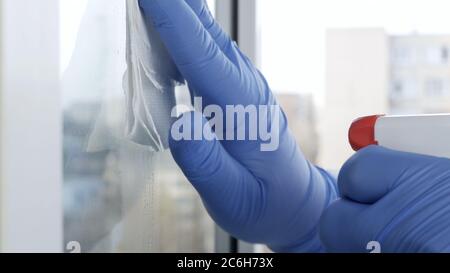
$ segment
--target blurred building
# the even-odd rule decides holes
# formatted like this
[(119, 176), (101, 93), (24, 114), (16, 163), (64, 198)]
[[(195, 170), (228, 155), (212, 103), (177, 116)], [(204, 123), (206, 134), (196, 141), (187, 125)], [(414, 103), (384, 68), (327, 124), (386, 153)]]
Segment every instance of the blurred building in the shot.
[(309, 160), (314, 163), (317, 161), (318, 149), (318, 134), (316, 126), (316, 109), (314, 103), (312, 94), (305, 94), (305, 95), (285, 93), (277, 93), (277, 99), (288, 119), (289, 123), (289, 127), (295, 137), (297, 142), (301, 148), (302, 151)]
[(450, 112), (450, 35), (424, 35), (415, 34), (406, 36), (392, 36), (389, 38), (390, 46), (390, 65), (389, 69), (390, 77), (390, 113), (397, 114), (426, 113), (437, 113)]
[(450, 58), (449, 53), (450, 35), (421, 35), (416, 33), (403, 36), (390, 36), (382, 29), (347, 29), (329, 30), (327, 34), (326, 101), (324, 109), (320, 112), (320, 142), (319, 163), (326, 168), (338, 169), (353, 152), (348, 143), (348, 129), (352, 121), (358, 117), (376, 114), (413, 114), (450, 112)]

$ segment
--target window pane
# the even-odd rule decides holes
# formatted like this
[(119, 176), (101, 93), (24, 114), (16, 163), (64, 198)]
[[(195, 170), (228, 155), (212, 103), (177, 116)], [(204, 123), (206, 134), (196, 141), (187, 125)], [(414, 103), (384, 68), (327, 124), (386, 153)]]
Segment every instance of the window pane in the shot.
[[(347, 138), (347, 131), (352, 121), (361, 116), (377, 114), (412, 114), (450, 112), (450, 100), (447, 94), (450, 77), (450, 65), (448, 61), (448, 48), (450, 44), (450, 25), (441, 22), (448, 22), (447, 8), (450, 4), (444, 0), (414, 0), (410, 1), (390, 0), (372, 1), (368, 0), (312, 1), (286, 0), (258, 0), (259, 50), (261, 69), (287, 112), (300, 144), (309, 158), (324, 167), (337, 170), (352, 153)], [(309, 114), (301, 113), (309, 110)]]
[[(122, 87), (122, 78), (126, 68), (125, 55), (125, 0), (61, 0), (61, 50), (64, 123), (64, 233), (65, 243), (71, 245), (79, 243), (83, 252), (107, 251), (116, 252), (133, 252), (137, 251), (160, 252), (213, 252), (214, 225), (207, 215), (198, 196), (174, 163), (169, 152), (155, 154), (144, 147), (127, 141), (123, 136), (124, 124), (124, 93)], [(179, 95), (188, 91), (178, 90)]]

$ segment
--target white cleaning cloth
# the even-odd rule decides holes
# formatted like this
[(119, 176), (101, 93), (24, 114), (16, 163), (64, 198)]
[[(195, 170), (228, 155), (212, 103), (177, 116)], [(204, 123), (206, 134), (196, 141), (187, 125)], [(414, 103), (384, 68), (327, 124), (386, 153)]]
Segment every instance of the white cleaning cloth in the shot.
[(127, 0), (127, 70), (124, 77), (124, 88), (127, 99), (126, 137), (133, 142), (150, 147), (153, 151), (162, 151), (168, 148), (168, 135), (171, 123), (171, 112), (176, 103), (174, 91), (176, 85), (183, 82), (182, 78), (175, 65), (172, 61), (159, 36), (159, 35), (151, 25), (146, 23), (139, 7), (138, 0)]

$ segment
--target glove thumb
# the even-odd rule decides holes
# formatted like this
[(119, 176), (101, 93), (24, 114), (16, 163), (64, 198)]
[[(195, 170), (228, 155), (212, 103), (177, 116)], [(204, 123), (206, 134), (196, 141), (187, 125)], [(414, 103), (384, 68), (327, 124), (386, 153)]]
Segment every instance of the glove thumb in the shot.
[(371, 146), (362, 150), (357, 153), (345, 163), (340, 172), (338, 180), (339, 191), (342, 197), (364, 204), (373, 204), (379, 200), (399, 185), (405, 183), (421, 179), (420, 176), (423, 172), (419, 172), (416, 170), (425, 170), (429, 165), (435, 161), (435, 158), (427, 156), (416, 154), (395, 151), (378, 146)]

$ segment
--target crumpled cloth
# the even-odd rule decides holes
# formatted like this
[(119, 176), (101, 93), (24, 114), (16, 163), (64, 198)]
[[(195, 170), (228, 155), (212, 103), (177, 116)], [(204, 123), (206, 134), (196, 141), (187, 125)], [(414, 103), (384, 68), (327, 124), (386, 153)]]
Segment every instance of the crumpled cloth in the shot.
[(168, 135), (172, 121), (171, 112), (176, 105), (175, 87), (184, 82), (183, 78), (173, 62), (154, 27), (146, 22), (139, 7), (138, 0), (127, 0), (127, 34), (126, 45), (127, 69), (125, 73), (123, 83), (126, 96), (126, 114), (125, 137), (133, 142), (150, 147), (151, 150), (159, 152), (168, 148)]

